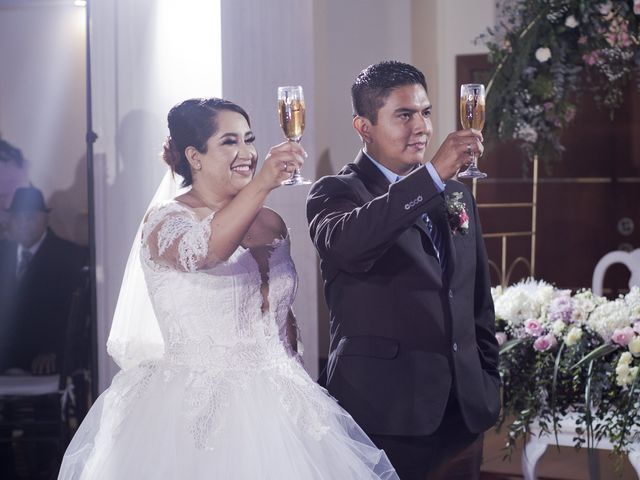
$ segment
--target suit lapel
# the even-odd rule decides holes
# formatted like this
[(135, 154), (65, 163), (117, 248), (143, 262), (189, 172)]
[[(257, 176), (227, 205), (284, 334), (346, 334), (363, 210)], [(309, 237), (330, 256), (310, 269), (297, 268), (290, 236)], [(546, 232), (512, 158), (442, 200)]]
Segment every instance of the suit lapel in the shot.
[(453, 240), (453, 236), (449, 222), (446, 207), (446, 201), (448, 196), (449, 182), (447, 182), (444, 194), (445, 196), (445, 203), (440, 213), (437, 224), (441, 231), (445, 242), (444, 242), (448, 251), (446, 275), (448, 281), (450, 281), (455, 270), (457, 258), (455, 244)]
[(363, 182), (375, 198), (388, 192), (390, 184), (386, 177), (372, 162), (362, 150), (355, 161), (355, 166), (357, 170), (363, 177)]

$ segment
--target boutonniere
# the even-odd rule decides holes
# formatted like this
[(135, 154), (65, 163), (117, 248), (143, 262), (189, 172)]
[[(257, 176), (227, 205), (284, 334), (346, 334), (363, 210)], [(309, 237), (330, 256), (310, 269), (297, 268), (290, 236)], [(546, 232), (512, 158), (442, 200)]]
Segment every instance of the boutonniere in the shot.
[(466, 210), (466, 205), (461, 199), (463, 196), (462, 192), (455, 192), (446, 196), (446, 206), (448, 221), (450, 227), (453, 235), (459, 233), (462, 235), (466, 235), (469, 228), (469, 217)]

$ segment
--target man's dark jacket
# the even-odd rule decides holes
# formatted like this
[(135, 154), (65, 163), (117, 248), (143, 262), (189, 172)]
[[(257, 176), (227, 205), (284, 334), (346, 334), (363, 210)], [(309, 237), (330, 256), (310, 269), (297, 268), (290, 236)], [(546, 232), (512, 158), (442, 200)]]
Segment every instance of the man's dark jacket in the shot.
[(21, 279), (16, 279), (17, 255), (17, 244), (12, 242), (0, 242), (0, 369), (11, 367), (19, 367), (29, 371), (33, 358), (40, 354), (56, 353), (59, 357), (63, 350), (68, 316), (73, 291), (80, 285), (82, 277), (81, 272), (87, 261), (87, 249), (57, 236), (53, 231), (49, 229), (42, 243), (30, 262), (27, 270)]
[[(327, 303), (330, 310), (331, 339), (326, 388), (370, 435), (430, 435), (440, 425), (451, 390), (458, 400), (466, 424), (472, 432), (482, 432), (495, 424), (500, 408), (498, 361), (498, 347), (494, 334), (494, 315), (486, 253), (474, 199), (467, 188), (460, 182), (448, 180), (444, 194), (439, 193), (426, 168), (418, 168), (405, 178), (392, 185), (366, 155), (361, 153), (354, 163), (346, 165), (339, 174), (322, 178), (312, 187), (306, 204), (311, 237), (319, 253)], [(452, 234), (446, 211), (446, 200), (453, 192), (460, 192), (469, 217), (468, 234)], [(448, 266), (443, 273), (422, 217), (426, 213), (444, 237)]]

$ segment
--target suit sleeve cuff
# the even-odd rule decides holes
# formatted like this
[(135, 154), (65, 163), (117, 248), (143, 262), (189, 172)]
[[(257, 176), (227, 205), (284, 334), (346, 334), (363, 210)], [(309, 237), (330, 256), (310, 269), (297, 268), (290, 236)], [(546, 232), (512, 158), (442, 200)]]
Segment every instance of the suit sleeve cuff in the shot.
[(434, 184), (439, 192), (440, 193), (444, 192), (445, 188), (445, 184), (444, 183), (439, 176), (434, 166), (429, 162), (425, 164), (425, 166), (432, 179)]

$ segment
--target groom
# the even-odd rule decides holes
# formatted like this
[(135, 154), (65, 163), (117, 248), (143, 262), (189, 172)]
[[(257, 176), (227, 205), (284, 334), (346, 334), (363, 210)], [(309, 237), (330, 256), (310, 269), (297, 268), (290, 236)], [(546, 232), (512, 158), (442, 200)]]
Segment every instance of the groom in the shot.
[(327, 388), (380, 448), (384, 449), (403, 480), (434, 478), (478, 479), (482, 453), (482, 432), (494, 425), (500, 410), (498, 362), (498, 346), (494, 336), (494, 316), (486, 254), (475, 202), (467, 187), (453, 179), (459, 169), (469, 163), (471, 153), (483, 153), (482, 135), (473, 129), (450, 133), (431, 160), (424, 164), (424, 152), (432, 136), (431, 107), (423, 74), (411, 65), (388, 60), (363, 69), (352, 86), (353, 125), (364, 145), (354, 162), (347, 165), (336, 175), (322, 178), (312, 188), (306, 204), (311, 237), (319, 253), (326, 300), (330, 310), (331, 338)]

